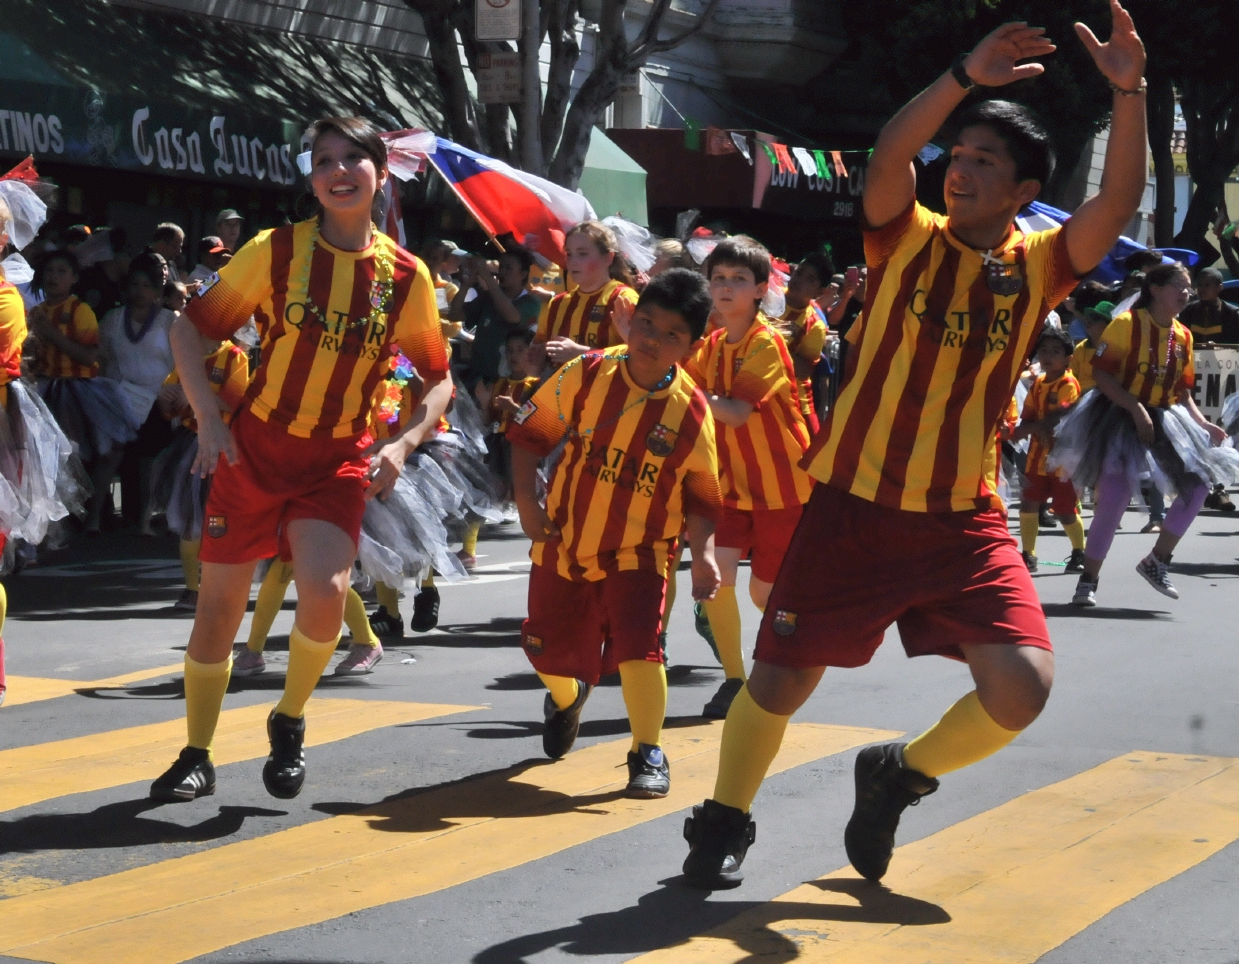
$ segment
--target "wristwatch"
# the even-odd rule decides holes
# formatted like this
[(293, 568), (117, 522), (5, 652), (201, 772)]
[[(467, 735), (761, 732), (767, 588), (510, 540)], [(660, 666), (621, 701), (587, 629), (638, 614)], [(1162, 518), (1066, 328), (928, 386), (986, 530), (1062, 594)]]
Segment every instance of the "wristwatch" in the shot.
[(976, 85), (975, 81), (968, 75), (964, 65), (971, 52), (965, 52), (956, 57), (949, 69), (950, 74), (963, 90), (967, 91), (973, 89)]

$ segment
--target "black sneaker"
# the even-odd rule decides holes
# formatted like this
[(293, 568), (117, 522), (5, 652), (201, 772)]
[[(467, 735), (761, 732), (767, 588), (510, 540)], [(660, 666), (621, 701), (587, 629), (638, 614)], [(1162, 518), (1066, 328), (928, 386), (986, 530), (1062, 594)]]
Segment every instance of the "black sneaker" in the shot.
[(1065, 572), (1070, 573), (1083, 572), (1085, 559), (1084, 549), (1072, 549), (1069, 557), (1066, 563)]
[(584, 705), (592, 688), (588, 683), (578, 680), (578, 697), (567, 709), (560, 710), (548, 692), (545, 697), (544, 712), (543, 748), (549, 759), (560, 759), (571, 750), (579, 731), (580, 717)]
[(1234, 512), (1236, 507), (1227, 494), (1224, 485), (1220, 484), (1214, 486), (1211, 492), (1206, 497), (1203, 504), (1203, 508), (1226, 512)]
[(416, 632), (427, 632), (437, 627), (440, 596), (436, 586), (423, 586), (414, 599), (414, 606), (409, 628)]
[(669, 765), (661, 747), (640, 743), (637, 751), (628, 753), (627, 760), (629, 780), (625, 793), (628, 798), (652, 799), (665, 797), (670, 791)]
[(922, 797), (937, 790), (939, 781), (903, 765), (903, 743), (891, 743), (862, 749), (857, 757), (855, 767), (856, 800), (854, 809), (845, 831), (845, 848), (851, 864), (863, 877), (876, 882), (886, 873), (894, 847), (895, 833), (903, 810), (910, 805), (916, 805)]
[(724, 889), (738, 886), (744, 880), (740, 869), (749, 847), (754, 843), (756, 826), (751, 815), (708, 799), (701, 806), (693, 807), (692, 816), (686, 818), (683, 832), (691, 850), (682, 867), (688, 886), (705, 889)]
[(192, 801), (198, 797), (212, 795), (216, 792), (215, 771), (207, 750), (190, 747), (184, 747), (177, 760), (168, 770), (152, 783), (150, 790), (150, 799), (162, 802), (177, 802)]
[(402, 640), (404, 635), (403, 620), (399, 613), (390, 613), (384, 606), (380, 605), (377, 611), (369, 617), (369, 623), (372, 630), (383, 642), (396, 642)]
[(198, 591), (186, 589), (181, 595), (173, 606), (174, 611), (189, 613), (195, 613), (198, 600)]
[(293, 799), (300, 793), (306, 776), (305, 757), (303, 748), (305, 732), (305, 718), (296, 719), (272, 711), (268, 718), (267, 729), (272, 751), (263, 769), (263, 781), (267, 790), (272, 796), (282, 799)]
[(721, 662), (716, 644), (703, 603), (694, 601), (693, 611), (695, 632), (707, 642), (715, 658)]
[(1039, 528), (1046, 529), (1051, 529), (1055, 527), (1056, 521), (1050, 510), (1043, 505), (1039, 511)]
[(1035, 573), (1038, 569), (1038, 561), (1035, 555), (1024, 550), (1021, 555), (1024, 563), (1030, 573)]
[(737, 678), (727, 678), (707, 704), (703, 707), (702, 716), (707, 719), (725, 719), (730, 707), (736, 696), (743, 687), (745, 681)]

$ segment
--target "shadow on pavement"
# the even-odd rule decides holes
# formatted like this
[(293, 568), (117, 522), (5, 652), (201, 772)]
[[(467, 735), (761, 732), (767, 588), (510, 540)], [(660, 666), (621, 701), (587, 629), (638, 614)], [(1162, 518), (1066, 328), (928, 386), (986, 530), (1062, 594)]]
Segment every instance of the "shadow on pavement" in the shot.
[(34, 815), (9, 821), (0, 821), (0, 854), (27, 853), (46, 851), (120, 848), (172, 843), (199, 843), (212, 841), (238, 833), (247, 817), (285, 817), (288, 812), (247, 806), (221, 806), (215, 816), (190, 826), (150, 818), (142, 815), (165, 805), (147, 798), (107, 804), (87, 813), (59, 813)]
[(435, 633), (423, 635), (419, 634), (413, 635), (419, 645), (451, 647), (480, 647), (519, 646), (523, 619), (519, 617), (497, 617), (486, 623), (472, 623), (441, 625)]
[[(471, 728), (465, 731), (467, 737), (475, 739), (515, 739), (542, 735), (544, 724), (541, 719), (520, 721), (504, 720), (488, 721), (488, 726)], [(626, 717), (608, 720), (582, 720), (578, 734), (583, 737), (599, 737), (623, 735), (632, 732)], [(668, 717), (664, 720), (663, 729), (701, 725), (701, 716), (686, 717)], [(537, 713), (541, 715), (542, 701), (536, 704)]]
[(811, 880), (810, 885), (851, 898), (838, 904), (706, 900), (707, 892), (688, 889), (679, 877), (661, 881), (662, 888), (640, 898), (636, 906), (585, 917), (571, 926), (516, 937), (495, 945), (475, 955), (472, 964), (518, 964), (552, 949), (577, 956), (612, 955), (634, 955), (669, 947), (723, 924), (742, 913), (749, 912), (745, 928), (732, 936), (737, 947), (764, 964), (787, 964), (799, 958), (805, 949), (795, 938), (802, 935), (824, 941), (817, 933), (777, 927), (783, 921), (857, 922), (909, 926), (944, 924), (951, 920), (949, 913), (935, 904), (895, 893), (883, 887), (858, 879)]
[[(717, 666), (702, 666), (687, 664), (668, 666), (666, 671), (668, 686), (706, 687), (715, 684), (717, 674), (722, 670)], [(543, 685), (535, 672), (519, 672), (496, 678), (484, 688), (494, 691), (535, 691), (543, 689)], [(601, 678), (597, 686), (605, 688), (619, 687), (621, 683), (619, 673), (613, 673)]]
[(1042, 608), (1046, 618), (1063, 617), (1070, 617), (1094, 619), (1131, 620), (1158, 620), (1164, 617), (1171, 617), (1172, 613), (1165, 611), (1134, 609), (1130, 608), (1097, 606), (1092, 608), (1076, 606), (1069, 603), (1043, 603)]
[(1171, 567), (1172, 576), (1180, 574), (1189, 576), (1210, 578), (1215, 577), (1232, 578), (1239, 577), (1239, 563), (1228, 564), (1222, 563), (1200, 563), (1174, 562)]

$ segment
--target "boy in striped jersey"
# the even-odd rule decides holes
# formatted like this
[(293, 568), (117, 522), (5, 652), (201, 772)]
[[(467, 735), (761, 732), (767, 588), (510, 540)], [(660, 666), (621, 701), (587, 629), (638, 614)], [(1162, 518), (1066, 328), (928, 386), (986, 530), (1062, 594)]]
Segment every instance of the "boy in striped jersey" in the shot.
[[(633, 736), (627, 793), (633, 797), (663, 797), (669, 792), (669, 767), (660, 745), (668, 689), (659, 637), (668, 567), (679, 534), (687, 527), (692, 544), (693, 598), (710, 599), (720, 585), (713, 547), (714, 523), (721, 506), (713, 420), (707, 400), (678, 366), (703, 335), (710, 301), (699, 274), (674, 268), (651, 280), (631, 315), (629, 345), (585, 354), (565, 364), (519, 409), (508, 429), (515, 495), (523, 529), (533, 541), (528, 616), (523, 628), (522, 646), (547, 690), (543, 747), (552, 760), (567, 754), (576, 739), (583, 704), (601, 676), (618, 669)], [(545, 508), (537, 501), (537, 464), (567, 435), (567, 445), (551, 479)]]
[(1041, 64), (1018, 62), (1054, 51), (1042, 29), (1015, 22), (996, 29), (888, 122), (877, 140), (867, 171), (863, 209), (868, 274), (865, 311), (852, 330), (844, 386), (803, 463), (819, 482), (802, 516), (764, 613), (752, 676), (727, 715), (714, 797), (695, 809), (684, 830), (692, 848), (683, 868), (690, 883), (704, 887), (734, 886), (754, 832), (749, 807), (780, 745), (789, 718), (812, 693), (826, 668), (865, 665), (893, 623), (909, 656), (937, 653), (966, 661), (977, 685), (926, 732), (909, 743), (865, 748), (856, 761), (856, 805), (843, 837), (850, 860), (863, 877), (878, 881), (887, 870), (901, 811), (938, 787), (937, 777), (988, 756), (1010, 742), (1039, 715), (1052, 685), (1053, 657), (1042, 608), (984, 471), (999, 419), (1045, 317), (1108, 252), (1139, 203), (1147, 173), (1142, 45), (1127, 11), (1111, 0), (1112, 35), (1104, 45), (1081, 23), (1076, 31), (1115, 92), (1102, 188), (1064, 226), (1026, 236), (1012, 224), (1019, 209), (1035, 198), (1053, 169), (1048, 137), (1023, 107), (995, 100), (976, 104), (961, 117), (944, 184), (945, 218), (917, 204), (914, 159), (975, 85), (999, 86), (1043, 73)]

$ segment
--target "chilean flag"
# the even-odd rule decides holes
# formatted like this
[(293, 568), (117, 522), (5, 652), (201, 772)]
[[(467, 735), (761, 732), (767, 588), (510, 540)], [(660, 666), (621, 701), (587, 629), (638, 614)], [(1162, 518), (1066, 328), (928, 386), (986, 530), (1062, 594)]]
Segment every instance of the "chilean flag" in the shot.
[(436, 138), (436, 151), (426, 154), (426, 159), (443, 177), (471, 214), (491, 237), (510, 233), (533, 253), (563, 266), (565, 233), (576, 224), (596, 217), (593, 208), (583, 196), (544, 179), (516, 169), (498, 160), (476, 153), (443, 138)]

